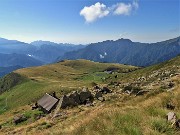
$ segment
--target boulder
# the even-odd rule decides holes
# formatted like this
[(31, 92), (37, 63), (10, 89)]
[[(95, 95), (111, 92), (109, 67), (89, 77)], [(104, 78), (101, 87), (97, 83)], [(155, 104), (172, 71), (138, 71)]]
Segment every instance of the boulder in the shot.
[(113, 92), (107, 87), (103, 87), (101, 91), (101, 92), (105, 94)]
[(167, 120), (173, 124), (176, 122), (177, 117), (175, 113), (173, 112), (169, 112), (167, 115)]
[(98, 100), (98, 98), (103, 96), (102, 93), (103, 92), (96, 92), (95, 94), (95, 98), (97, 98)]
[(65, 95), (60, 99), (59, 103), (60, 101), (60, 108), (65, 109), (67, 107), (72, 106), (76, 106), (77, 104), (73, 98), (69, 98), (69, 97)]
[(81, 104), (80, 97), (80, 96), (77, 91), (72, 92), (69, 96), (69, 98), (75, 99), (74, 100), (77, 104)]
[(180, 119), (176, 120), (175, 124), (176, 128), (180, 129)]
[(98, 100), (102, 102), (106, 100), (105, 99), (104, 97), (99, 97)]
[(15, 116), (13, 119), (13, 123), (17, 124), (16, 125), (22, 122), (28, 120), (26, 119), (28, 118), (23, 115), (18, 115), (20, 116)]
[(95, 88), (93, 89), (102, 89), (97, 85), (93, 87)]
[(88, 99), (92, 100), (93, 98), (93, 96), (90, 91), (86, 90), (83, 90), (83, 91), (79, 93), (80, 97), (80, 98), (81, 103), (86, 103), (87, 98)]

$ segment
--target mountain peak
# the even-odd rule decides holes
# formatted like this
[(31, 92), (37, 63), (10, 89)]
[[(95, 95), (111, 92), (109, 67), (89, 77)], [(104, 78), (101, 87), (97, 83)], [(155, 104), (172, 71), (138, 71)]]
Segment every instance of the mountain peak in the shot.
[(115, 41), (127, 42), (133, 42), (129, 39), (121, 38)]
[(58, 44), (50, 41), (36, 40), (38, 41), (34, 41), (29, 44), (31, 44), (36, 46), (49, 45), (56, 45)]

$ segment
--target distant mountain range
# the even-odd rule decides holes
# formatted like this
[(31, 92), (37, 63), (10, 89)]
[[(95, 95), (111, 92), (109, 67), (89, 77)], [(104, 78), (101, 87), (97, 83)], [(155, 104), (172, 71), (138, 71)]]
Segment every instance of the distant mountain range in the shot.
[(15, 53), (18, 54), (24, 54), (34, 58), (38, 60), (43, 62), (44, 63), (51, 63), (55, 61), (58, 57), (62, 56), (67, 52), (77, 50), (82, 48), (86, 46), (81, 45), (65, 44), (61, 44), (55, 43), (48, 41), (35, 41), (29, 44), (22, 42), (14, 40), (9, 40), (1, 38), (0, 39), (0, 53), (9, 54)]
[(74, 51), (85, 47), (85, 45), (80, 45), (68, 44), (56, 43), (48, 41), (35, 41), (30, 44), (36, 47), (36, 50), (30, 53), (32, 57), (33, 57), (42, 61), (46, 63), (51, 63), (56, 61), (58, 57), (64, 56), (63, 55), (67, 52)]
[[(118, 63), (139, 66), (147, 66), (165, 61), (170, 59), (180, 54), (180, 37), (175, 38), (166, 41), (154, 43), (147, 43), (133, 42), (128, 39), (120, 39), (115, 41), (109, 40), (101, 42), (89, 44), (90, 45), (76, 45), (70, 44), (56, 43), (48, 41), (35, 41), (30, 44), (14, 40), (8, 40), (0, 37), (0, 65), (2, 73), (1, 74), (7, 73), (19, 68), (24, 67), (40, 66), (41, 65), (52, 63), (65, 59), (72, 59), (70, 60), (79, 59), (85, 59), (94, 61), (99, 62), (103, 62)], [(7, 72), (5, 72), (3, 67), (7, 67)]]
[(8, 72), (4, 72), (4, 67), (8, 68), (7, 69), (7, 71), (12, 71), (8, 69), (11, 68), (9, 69), (14, 69), (11, 67), (15, 67), (14, 70), (18, 64), (21, 67), (25, 67), (38, 66), (46, 64), (55, 62), (56, 61), (58, 57), (62, 56), (67, 52), (77, 50), (85, 47), (85, 45), (81, 45), (65, 44), (61, 44), (55, 43), (48, 41), (35, 41), (31, 43), (30, 44), (14, 40), (9, 40), (2, 38), (0, 38), (0, 66), (3, 73), (1, 74), (8, 73)]
[(180, 37), (176, 37), (178, 38), (171, 39), (166, 41), (154, 43), (148, 43), (132, 42), (131, 40), (127, 39), (120, 39), (115, 41), (109, 40), (101, 42), (91, 44), (84, 48), (79, 50), (65, 53), (65, 55), (61, 57), (59, 57), (57, 61), (64, 59), (72, 59), (70, 60), (79, 59), (84, 59), (91, 60), (99, 62), (110, 62), (133, 65), (138, 66), (147, 66), (165, 61), (170, 59), (180, 54)]

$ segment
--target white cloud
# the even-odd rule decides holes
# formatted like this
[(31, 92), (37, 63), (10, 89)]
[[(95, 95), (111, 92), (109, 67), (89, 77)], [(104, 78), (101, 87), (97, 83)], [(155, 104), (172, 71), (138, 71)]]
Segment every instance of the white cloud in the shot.
[(83, 15), (87, 23), (88, 22), (93, 22), (99, 18), (102, 18), (108, 15), (109, 13), (109, 11), (107, 7), (105, 6), (107, 5), (102, 4), (98, 2), (94, 5), (92, 5), (88, 7), (85, 6), (80, 12), (80, 14), (82, 17)]
[(139, 6), (138, 1), (139, 0), (135, 0), (131, 3), (122, 3), (124, 2), (118, 3), (109, 7), (108, 8), (105, 4), (98, 2), (95, 4), (88, 7), (89, 6), (85, 6), (80, 12), (80, 15), (84, 17), (87, 23), (90, 23), (96, 21), (97, 19), (105, 17), (105, 16), (113, 14), (114, 15), (130, 15), (133, 11), (137, 10)]
[(130, 14), (132, 10), (132, 5), (131, 4), (119, 3), (115, 6), (115, 11), (114, 9), (113, 14), (118, 15), (130, 15)]
[(137, 1), (132, 1), (134, 2), (126, 4), (124, 3), (117, 3), (117, 4), (113, 6), (113, 14), (116, 15), (130, 15), (132, 12), (133, 11), (138, 9), (139, 5)]

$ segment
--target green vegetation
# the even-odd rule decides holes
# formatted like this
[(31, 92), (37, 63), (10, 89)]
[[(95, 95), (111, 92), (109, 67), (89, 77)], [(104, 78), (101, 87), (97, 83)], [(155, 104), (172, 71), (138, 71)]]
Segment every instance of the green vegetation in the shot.
[[(137, 81), (137, 79), (143, 76), (146, 78), (154, 72), (176, 69), (180, 64), (180, 56), (167, 62), (149, 67), (140, 69), (136, 67), (125, 65), (102, 63), (98, 63), (85, 60), (77, 60), (73, 61), (67, 60), (55, 64), (38, 67), (27, 68), (18, 70), (2, 79), (0, 83), (5, 88), (0, 95), (0, 124), (3, 128), (2, 133), (9, 132), (10, 134), (14, 132), (21, 134), (29, 133), (30, 134), (60, 134), (77, 135), (81, 134), (92, 135), (107, 135), (111, 134), (116, 135), (158, 135), (163, 134), (168, 135), (180, 133), (166, 121), (166, 114), (170, 111), (166, 107), (167, 103), (172, 103), (176, 106), (174, 111), (180, 118), (180, 93), (179, 89), (180, 85), (180, 81), (178, 77), (173, 77), (173, 91), (167, 92), (167, 89), (162, 89), (160, 86), (156, 87), (151, 87), (150, 92), (144, 95), (139, 96), (129, 95), (123, 92), (129, 90), (135, 93), (141, 90), (146, 90), (146, 86), (157, 80), (156, 76), (146, 82), (137, 82), (138, 86), (132, 83)], [(101, 87), (106, 86), (114, 92), (110, 94), (105, 94), (105, 101), (103, 102), (97, 101), (93, 107), (80, 106), (63, 110), (60, 110), (60, 114), (68, 114), (54, 119), (50, 119), (54, 112), (38, 120), (39, 117), (44, 115), (40, 110), (31, 110), (31, 105), (35, 103), (45, 93), (51, 93), (55, 91), (58, 98), (75, 90), (82, 90), (83, 87), (87, 87), (91, 90), (94, 85), (95, 87), (98, 83)], [(28, 119), (20, 124), (16, 125), (11, 124), (13, 117), (19, 114), (24, 114)], [(116, 69), (112, 74), (103, 71), (113, 70)]]

